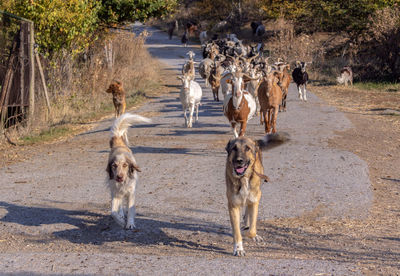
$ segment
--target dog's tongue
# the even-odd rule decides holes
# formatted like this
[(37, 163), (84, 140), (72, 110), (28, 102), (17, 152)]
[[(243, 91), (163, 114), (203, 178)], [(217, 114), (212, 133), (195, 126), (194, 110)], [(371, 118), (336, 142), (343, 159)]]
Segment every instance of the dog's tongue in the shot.
[(237, 173), (241, 174), (245, 171), (245, 167), (239, 167), (241, 168), (237, 168), (235, 169)]

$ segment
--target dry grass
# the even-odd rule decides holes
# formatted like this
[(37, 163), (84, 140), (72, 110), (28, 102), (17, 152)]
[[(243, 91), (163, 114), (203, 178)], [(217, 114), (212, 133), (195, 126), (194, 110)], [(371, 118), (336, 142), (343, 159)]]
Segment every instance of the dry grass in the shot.
[[(66, 128), (65, 134), (70, 133), (74, 134), (77, 127), (73, 127), (74, 124), (85, 124), (103, 117), (112, 113), (114, 109), (111, 95), (104, 92), (113, 78), (122, 81), (127, 97), (127, 104), (128, 108), (141, 102), (148, 91), (157, 89), (159, 85), (158, 76), (161, 69), (158, 63), (148, 53), (144, 45), (146, 34), (142, 34), (138, 36), (130, 32), (113, 32), (106, 35), (104, 39), (99, 40), (81, 56), (74, 59), (67, 54), (60, 58), (53, 60), (43, 60), (51, 105), (51, 112), (48, 114), (42, 93), (40, 80), (36, 79), (36, 111), (31, 127), (23, 127), (19, 125), (11, 128), (7, 131), (14, 142), (24, 143), (28, 140), (39, 142), (41, 137), (48, 137), (44, 140), (51, 140), (49, 133), (59, 133), (56, 129)], [(5, 143), (4, 138), (0, 143)]]

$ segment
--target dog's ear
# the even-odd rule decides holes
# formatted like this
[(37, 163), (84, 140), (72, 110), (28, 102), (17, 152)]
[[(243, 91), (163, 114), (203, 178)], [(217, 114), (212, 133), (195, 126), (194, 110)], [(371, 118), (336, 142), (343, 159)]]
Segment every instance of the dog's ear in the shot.
[(114, 179), (114, 174), (112, 170), (112, 167), (111, 163), (113, 162), (109, 162), (107, 166), (106, 170), (109, 176), (109, 179)]
[(255, 142), (257, 147), (261, 150), (268, 150), (277, 146), (279, 146), (289, 141), (290, 137), (288, 133), (284, 132), (282, 132), (278, 133), (268, 134), (264, 136), (264, 139), (256, 140)]
[(234, 139), (231, 139), (227, 144), (225, 148), (226, 152), (227, 150), (228, 155), (231, 153), (233, 145), (234, 145)]
[(133, 177), (134, 172), (135, 170), (139, 172), (141, 172), (141, 169), (139, 167), (133, 160), (129, 159), (128, 158), (129, 170), (129, 177)]

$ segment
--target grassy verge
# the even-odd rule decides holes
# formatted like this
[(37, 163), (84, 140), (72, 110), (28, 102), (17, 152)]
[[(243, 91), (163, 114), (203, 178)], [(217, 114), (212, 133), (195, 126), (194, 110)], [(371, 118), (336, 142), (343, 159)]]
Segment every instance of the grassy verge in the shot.
[(354, 87), (361, 90), (375, 91), (394, 92), (399, 92), (400, 90), (400, 83), (380, 82), (356, 82), (358, 83), (354, 83)]

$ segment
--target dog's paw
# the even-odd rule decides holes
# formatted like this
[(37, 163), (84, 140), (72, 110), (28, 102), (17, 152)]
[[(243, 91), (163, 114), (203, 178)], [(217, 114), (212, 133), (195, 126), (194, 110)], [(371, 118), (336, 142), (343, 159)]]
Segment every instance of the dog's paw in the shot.
[(251, 238), (254, 242), (259, 243), (259, 242), (263, 242), (264, 240), (261, 236), (257, 235), (255, 237)]
[(129, 230), (133, 230), (137, 228), (136, 227), (134, 223), (133, 222), (131, 223), (127, 223), (125, 227), (125, 229)]
[(242, 248), (242, 250), (237, 250), (233, 252), (233, 256), (241, 257), (245, 256), (245, 252)]
[(122, 227), (125, 227), (125, 218), (117, 213), (112, 213), (111, 215), (116, 223)]
[(240, 257), (245, 256), (245, 251), (244, 251), (242, 242), (240, 242), (236, 244), (235, 243), (234, 248), (233, 255), (236, 256)]

